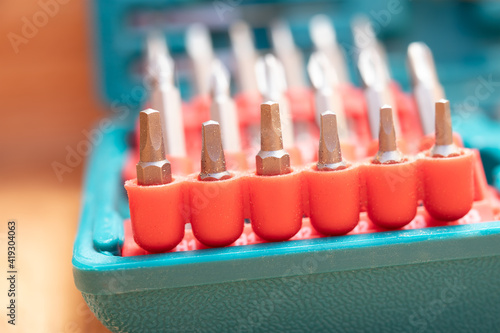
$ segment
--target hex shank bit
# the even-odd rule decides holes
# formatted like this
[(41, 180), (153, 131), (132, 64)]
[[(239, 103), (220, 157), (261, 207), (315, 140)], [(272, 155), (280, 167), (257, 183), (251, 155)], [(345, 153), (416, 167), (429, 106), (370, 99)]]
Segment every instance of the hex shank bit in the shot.
[(137, 176), (137, 181), (139, 185), (158, 185), (170, 183), (172, 180), (170, 163), (165, 157), (165, 151), (162, 132), (160, 114), (157, 110), (148, 109), (140, 113), (140, 160), (136, 166)]
[(277, 103), (273, 102), (268, 102), (261, 104), (261, 149), (256, 157), (256, 174), (261, 175), (268, 176), (286, 174), (291, 172), (290, 163), (290, 156), (283, 148), (283, 143), (279, 107)]

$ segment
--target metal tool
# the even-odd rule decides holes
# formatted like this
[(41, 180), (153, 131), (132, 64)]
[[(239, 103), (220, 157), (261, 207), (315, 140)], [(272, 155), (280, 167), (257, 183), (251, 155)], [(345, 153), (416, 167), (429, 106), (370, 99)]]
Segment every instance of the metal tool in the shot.
[(261, 104), (261, 149), (256, 157), (256, 174), (261, 175), (268, 176), (285, 174), (291, 172), (290, 163), (290, 157), (286, 150), (283, 147), (283, 143), (281, 127), (280, 114), (278, 103), (270, 101), (265, 103)]
[(184, 131), (182, 112), (182, 102), (180, 94), (174, 82), (174, 63), (168, 52), (165, 40), (157, 35), (151, 35), (147, 41), (147, 65), (146, 78), (150, 91), (150, 102), (151, 108), (159, 111), (161, 116), (165, 148), (167, 155), (182, 157), (186, 155)]
[(210, 85), (210, 93), (212, 98), (212, 102), (210, 111), (211, 119), (217, 121), (221, 128), (222, 134), (222, 143), (225, 150), (231, 152), (241, 152), (241, 143), (239, 129), (238, 116), (236, 106), (230, 95), (230, 76), (229, 72), (219, 59), (214, 59), (211, 66)]
[(444, 90), (442, 86), (439, 82), (434, 62), (432, 53), (428, 46), (421, 42), (414, 42), (409, 45), (408, 50), (408, 59), (409, 69), (411, 76), (414, 96), (416, 100), (421, 122), (422, 129), (425, 135), (431, 134), (434, 130), (435, 125), (434, 108), (436, 101), (440, 100), (445, 98)]
[(140, 160), (136, 166), (137, 178), (137, 184), (146, 186), (166, 184), (172, 181), (170, 162), (165, 157), (165, 151), (162, 132), (160, 114), (157, 110), (148, 109), (140, 112)]
[[(364, 92), (367, 104), (370, 129), (371, 135), (374, 140), (378, 137), (380, 108), (384, 105), (395, 106), (395, 99), (389, 85), (390, 81), (389, 77), (387, 76), (383, 60), (378, 52), (373, 48), (366, 48), (360, 53), (358, 61), (358, 68), (364, 88)], [(396, 133), (400, 134), (399, 124), (396, 110), (392, 107), (394, 114), (394, 125), (396, 129)]]
[(222, 144), (220, 124), (213, 120), (202, 123), (202, 140), (201, 163), (201, 171), (199, 175), (200, 180), (208, 181), (219, 180), (229, 179), (232, 175), (226, 170), (226, 166), (224, 152)]
[(255, 71), (255, 65), (258, 58), (258, 54), (255, 48), (253, 36), (251, 29), (248, 24), (242, 21), (238, 21), (230, 26), (229, 31), (232, 49), (235, 57), (239, 90), (246, 93), (258, 93), (257, 77)]
[(283, 133), (283, 141), (285, 148), (294, 147), (294, 136), (293, 123), (288, 99), (285, 94), (287, 86), (283, 66), (275, 56), (271, 54), (268, 54), (258, 59), (256, 66), (257, 78), (258, 85), (264, 101), (274, 101), (278, 103), (280, 112), (281, 126)]
[(331, 111), (326, 111), (321, 115), (320, 136), (318, 156), (317, 169), (321, 171), (332, 171), (346, 168), (346, 164), (342, 158), (340, 142), (337, 127), (337, 118), (335, 113)]
[(337, 75), (338, 81), (341, 85), (349, 82), (349, 76), (344, 53), (341, 47), (338, 43), (336, 33), (333, 25), (329, 17), (323, 14), (317, 14), (311, 20), (309, 26), (310, 36), (316, 50), (324, 53), (327, 57), (334, 68)]
[(333, 110), (335, 112), (338, 124), (338, 136), (344, 140), (348, 140), (348, 129), (343, 100), (338, 88), (339, 83), (337, 73), (327, 56), (322, 52), (316, 51), (310, 57), (307, 68), (310, 79), (315, 90), (315, 114), (318, 125), (321, 125), (321, 117), (322, 113), (329, 110)]
[(454, 143), (453, 138), (453, 134), (451, 118), (450, 105), (448, 100), (442, 99), (435, 103), (435, 145), (432, 147), (431, 152), (432, 157), (450, 157), (459, 155), (459, 149)]
[(210, 33), (206, 26), (197, 23), (188, 27), (186, 34), (186, 49), (187, 53), (191, 59), (194, 67), (194, 73), (196, 90), (199, 95), (207, 95), (209, 92), (209, 77), (211, 64), (214, 58), (214, 53)]
[(380, 108), (380, 117), (379, 144), (379, 149), (377, 153), (372, 162), (378, 164), (388, 164), (399, 163), (403, 161), (403, 157), (401, 153), (397, 147), (395, 125), (394, 127), (393, 111), (390, 105), (385, 105)]
[(292, 33), (288, 24), (283, 21), (279, 20), (273, 22), (270, 27), (271, 31), (271, 38), (275, 54), (283, 65), (288, 87), (306, 87), (306, 82), (303, 70), (304, 63), (302, 51), (298, 48), (296, 46), (294, 42)]

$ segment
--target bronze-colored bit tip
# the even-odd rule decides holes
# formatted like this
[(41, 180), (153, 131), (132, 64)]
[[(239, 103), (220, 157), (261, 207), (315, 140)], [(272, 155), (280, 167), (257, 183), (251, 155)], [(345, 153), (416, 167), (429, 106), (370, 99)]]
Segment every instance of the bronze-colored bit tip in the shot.
[(338, 133), (337, 122), (337, 118), (335, 113), (331, 111), (326, 111), (320, 115), (320, 136), (317, 169), (321, 171), (331, 171), (345, 168), (346, 164), (342, 159), (340, 143)]
[(207, 121), (202, 124), (202, 141), (201, 164), (201, 171), (199, 176), (200, 180), (209, 181), (229, 179), (231, 175), (226, 169), (225, 158), (222, 143), (220, 126), (218, 122), (214, 121)]
[(290, 156), (283, 148), (283, 143), (279, 108), (278, 103), (269, 101), (265, 103), (261, 104), (261, 149), (256, 157), (256, 173), (259, 175), (263, 175), (268, 176), (286, 174), (291, 172), (290, 163)]
[(391, 106), (385, 105), (380, 108), (380, 118), (379, 141), (379, 149), (373, 161), (375, 163), (387, 164), (398, 163), (402, 161), (403, 159), (402, 155), (397, 148), (395, 130), (393, 118), (393, 111)]
[(431, 153), (433, 157), (446, 157), (457, 156), (459, 155), (459, 151), (458, 147), (454, 144), (453, 139), (453, 135), (451, 119), (451, 115), (449, 101), (444, 99), (442, 99), (435, 103), (435, 144), (432, 149)]
[(158, 185), (170, 183), (172, 181), (171, 172), (171, 167), (170, 163), (165, 157), (165, 151), (160, 116), (158, 111), (152, 109), (148, 109), (140, 113), (140, 162), (136, 165), (137, 177), (137, 181), (139, 185)]

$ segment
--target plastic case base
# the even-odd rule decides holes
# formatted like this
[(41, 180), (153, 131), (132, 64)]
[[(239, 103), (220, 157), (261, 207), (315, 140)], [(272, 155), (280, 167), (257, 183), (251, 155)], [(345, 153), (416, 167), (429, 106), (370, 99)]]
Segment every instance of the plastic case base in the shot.
[(495, 332), (500, 326), (500, 222), (492, 222), (313, 239), (141, 256), (123, 257), (95, 251), (94, 225), (105, 222), (99, 212), (127, 207), (120, 171), (126, 157), (126, 130), (116, 125), (113, 130), (104, 135), (102, 143), (96, 146), (88, 166), (84, 192), (82, 216), (74, 249), (73, 260), (75, 282), (93, 312), (113, 332), (293, 332), (316, 331), (355, 332)]
[[(335, 256), (324, 255), (315, 260), (307, 258), (284, 269), (283, 274), (295, 269), (300, 275), (175, 288), (163, 288), (105, 295), (83, 293), (84, 298), (100, 320), (114, 332), (496, 332), (500, 324), (500, 286), (498, 282), (498, 273), (500, 269), (500, 258), (497, 256), (406, 265), (348, 270), (318, 274), (324, 266), (319, 261), (335, 262)], [(384, 251), (387, 256), (394, 256), (392, 250)], [(215, 274), (211, 269), (200, 274)], [(273, 259), (266, 259), (272, 265)], [(497, 272), (492, 275), (485, 272)]]

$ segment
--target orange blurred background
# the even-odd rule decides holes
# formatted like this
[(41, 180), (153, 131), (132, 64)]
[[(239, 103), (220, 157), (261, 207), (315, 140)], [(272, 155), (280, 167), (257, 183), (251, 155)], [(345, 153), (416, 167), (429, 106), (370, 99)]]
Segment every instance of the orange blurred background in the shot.
[[(89, 13), (88, 2), (66, 0), (38, 31), (18, 45), (17, 54), (9, 38), (16, 34), (24, 39), (22, 31), (25, 19), (32, 20), (41, 9), (39, 0), (11, 1), (0, 1), (0, 110), (1, 114), (0, 129), (0, 178), (0, 257), (2, 272), (6, 272), (6, 236), (8, 219), (17, 219), (17, 245), (16, 256), (18, 272), (17, 319), (16, 326), (7, 325), (5, 313), (1, 311), (0, 332), (108, 332), (90, 312), (73, 282), (71, 267), (72, 247), (79, 218), (83, 162), (71, 172), (65, 174), (60, 182), (50, 164), (55, 161), (64, 162), (67, 146), (75, 148), (79, 141), (85, 139), (83, 132), (91, 129), (99, 118), (105, 115), (105, 106), (99, 100), (95, 86), (90, 27), (92, 23)], [(3, 277), (0, 283), (1, 309), (7, 302), (7, 281)], [(48, 3), (52, 0), (41, 0)]]

